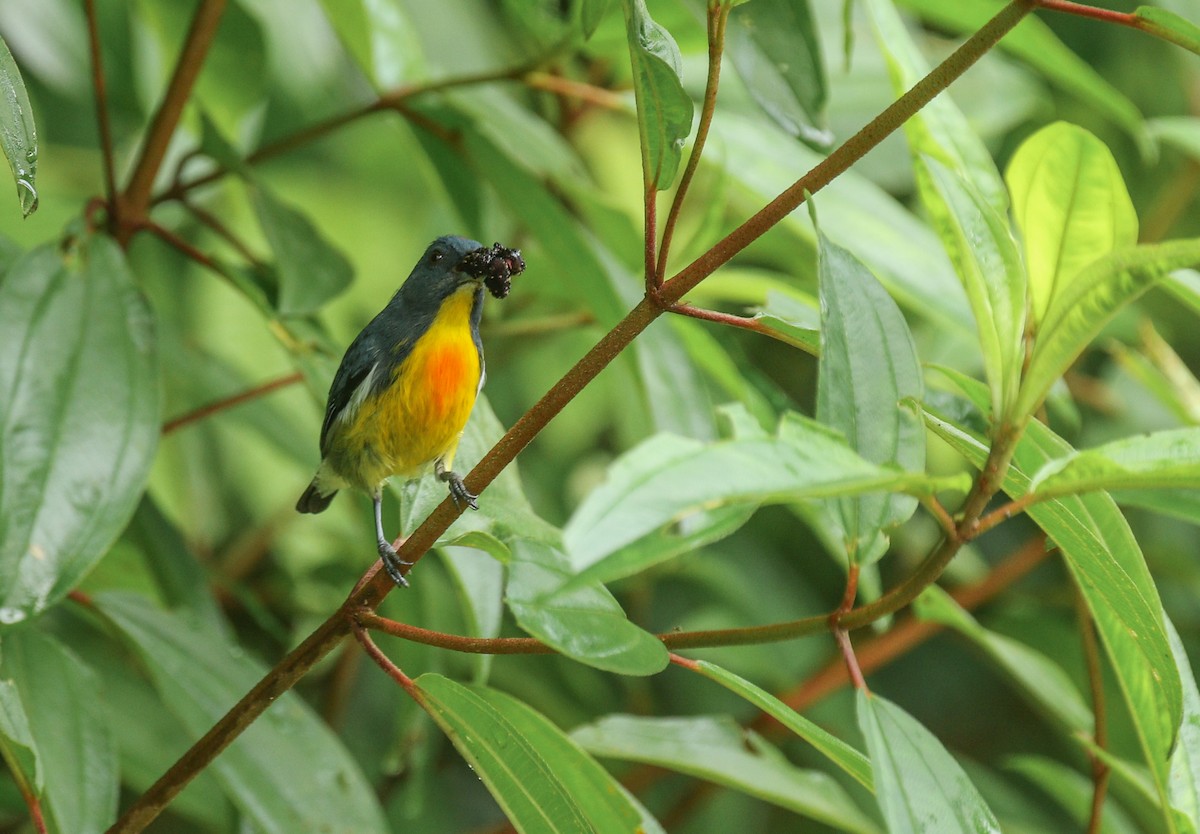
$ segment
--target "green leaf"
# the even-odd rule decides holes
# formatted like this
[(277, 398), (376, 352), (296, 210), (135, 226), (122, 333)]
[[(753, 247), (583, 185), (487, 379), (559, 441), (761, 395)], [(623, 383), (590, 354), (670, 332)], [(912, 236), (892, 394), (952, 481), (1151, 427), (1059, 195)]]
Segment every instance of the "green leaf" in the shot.
[[(1142, 145), (1146, 133), (1144, 120), (1136, 105), (1101, 75), (1093, 65), (1070, 50), (1040, 16), (1030, 14), (999, 42), (998, 46), (1040, 72), (1048, 81), (1076, 98), (1088, 108), (1121, 126)], [(974, 33), (1002, 8), (999, 0), (899, 0), (906, 6), (937, 25), (965, 34)]]
[(582, 29), (585, 39), (590, 39), (600, 24), (612, 3), (612, 0), (582, 0), (580, 13)]
[(866, 741), (874, 772), (878, 800), (890, 834), (923, 834), (934, 831), (957, 832), (999, 832), (999, 826), (993, 814), (959, 765), (930, 732), (900, 708), (878, 695), (870, 695), (859, 689), (856, 694), (858, 722)]
[(777, 720), (785, 727), (810, 744), (868, 790), (874, 792), (874, 785), (870, 761), (859, 751), (806, 718), (786, 704), (760, 687), (708, 661), (697, 661), (695, 671), (738, 695)]
[[(821, 319), (821, 346), (816, 409), (817, 421), (844, 434), (849, 446), (867, 461), (908, 471), (923, 471), (925, 460), (925, 429), (918, 412), (904, 400), (920, 401), (923, 395), (921, 368), (907, 323), (896, 304), (863, 264), (847, 251), (819, 234), (819, 276)], [(835, 499), (830, 506), (840, 528), (834, 534), (844, 545), (850, 564), (869, 563), (883, 556), (889, 545), (888, 531), (907, 520), (916, 509), (917, 499), (907, 495), (879, 493)]]
[[(1051, 499), (1032, 506), (1027, 513), (1059, 547), (1092, 614), (1108, 654), (1161, 801), (1166, 802), (1166, 760), (1182, 715), (1181, 685), (1163, 625), (1162, 604), (1136, 539), (1112, 499), (1103, 492)], [(1002, 488), (1012, 499), (1027, 492), (1031, 476), (1049, 461), (1069, 454), (1072, 448), (1038, 421), (1030, 422), (1016, 449)], [(981, 466), (988, 455), (985, 444), (969, 431), (927, 409), (927, 425), (976, 466)], [(978, 382), (943, 370), (979, 410), (986, 406), (984, 391)]]
[(110, 239), (96, 236), (66, 254), (51, 245), (34, 250), (15, 263), (0, 282), (0, 460), (0, 625), (11, 625), (48, 608), (61, 599), (107, 551), (133, 513), (147, 477), (160, 432), (157, 353), (151, 313), (136, 288), (119, 249)]
[(1183, 717), (1176, 746), (1170, 757), (1168, 794), (1172, 807), (1184, 815), (1191, 823), (1194, 829), (1200, 830), (1200, 693), (1185, 649), (1173, 624), (1167, 619), (1165, 624), (1172, 651), (1183, 686)]
[(831, 143), (833, 136), (823, 125), (823, 110), (827, 93), (825, 71), (819, 39), (808, 0), (756, 0), (730, 10), (725, 35), (725, 52), (751, 96), (767, 115), (786, 132), (814, 146), (825, 147)]
[(355, 61), (373, 83), (376, 90), (389, 90), (411, 82), (425, 72), (426, 62), (420, 35), (408, 18), (404, 3), (394, 0), (320, 0), (330, 24)]
[(1024, 331), (1026, 307), (1025, 277), (1018, 251), (1006, 221), (967, 180), (933, 158), (923, 157), (917, 163), (918, 178), (925, 204), (965, 288), (975, 319), (991, 394), (991, 416), (1001, 423), (1013, 415), (1024, 354)]
[(765, 305), (754, 315), (755, 319), (781, 336), (783, 340), (811, 355), (817, 356), (820, 352), (819, 316), (818, 312), (797, 299), (779, 292), (768, 292)]
[(24, 218), (30, 215), (39, 207), (35, 181), (38, 156), (36, 129), (32, 110), (24, 83), (18, 67), (6, 43), (0, 37), (0, 148), (8, 160), (17, 189), (17, 193)]
[(935, 585), (926, 589), (914, 604), (914, 612), (923, 620), (940, 623), (954, 629), (980, 647), (987, 655), (1017, 686), (1022, 695), (1041, 712), (1056, 721), (1068, 732), (1090, 734), (1093, 728), (1092, 712), (1065, 671), (1049, 657), (1017, 641), (986, 629), (939, 587)]
[(345, 289), (353, 280), (353, 269), (342, 253), (326, 240), (305, 215), (280, 201), (261, 185), (255, 185), (251, 192), (253, 205), (264, 233), (275, 255), (279, 280), (277, 307), (281, 315), (295, 315), (313, 312)]
[(29, 721), (15, 684), (10, 680), (0, 680), (0, 754), (22, 793), (26, 795), (41, 795), (44, 787), (44, 776), (42, 764), (30, 728)]
[[(948, 96), (937, 96), (904, 124), (913, 159), (928, 157), (936, 160), (969, 182), (971, 188), (1000, 216), (1008, 209), (1008, 195), (991, 155), (981, 139), (971, 128), (963, 114)], [(867, 0), (866, 5), (875, 30), (877, 42), (886, 59), (896, 96), (906, 92), (928, 74), (930, 67), (917, 48), (890, 0)], [(929, 204), (930, 196), (919, 179), (923, 199), (932, 214), (937, 214)]]
[[(865, 263), (903, 307), (940, 326), (958, 333), (971, 333), (970, 310), (960, 284), (934, 233), (894, 198), (853, 169), (842, 174), (821, 191), (821, 230), (835, 243), (849, 249)], [(780, 183), (794, 181), (798, 171), (807, 171), (822, 161), (822, 157), (768, 124), (725, 111), (711, 125), (710, 144), (723, 148), (738, 161), (724, 173), (734, 180), (732, 191), (749, 206), (758, 207), (778, 195)], [(816, 233), (806, 212), (793, 212), (779, 224), (803, 244), (816, 247)], [(806, 262), (808, 254), (803, 246), (797, 248)]]
[(843, 831), (874, 832), (880, 830), (873, 821), (862, 813), (840, 786), (827, 774), (795, 768), (777, 750), (724, 716), (682, 718), (611, 715), (572, 730), (571, 737), (588, 751), (598, 756), (651, 764), (693, 776), (746, 793)]
[(1136, 27), (1196, 54), (1200, 55), (1200, 27), (1170, 10), (1140, 5), (1133, 13)]
[(1099, 490), (1160, 488), (1200, 489), (1200, 428), (1188, 427), (1125, 438), (1052, 461), (1035, 473), (1030, 484), (1030, 490), (1041, 496), (1063, 495)]
[[(922, 492), (939, 488), (937, 484), (962, 486), (962, 479), (956, 477), (948, 481), (872, 464), (853, 452), (840, 434), (798, 415), (788, 413), (775, 436), (737, 438), (706, 443), (664, 434), (648, 439), (621, 457), (609, 468), (608, 479), (585, 498), (563, 530), (564, 542), (576, 572), (596, 565), (647, 536), (673, 524), (685, 524), (694, 514), (734, 506), (752, 506), (889, 491)], [(626, 558), (618, 556), (619, 573), (628, 573), (633, 567)], [(610, 576), (606, 567), (596, 567), (590, 576)]]
[(681, 82), (681, 58), (678, 47), (668, 31), (652, 20), (643, 0), (622, 0), (625, 15), (637, 110), (645, 182), (658, 191), (670, 188), (679, 165), (684, 142), (691, 131), (693, 104)]
[[(302, 832), (385, 832), (387, 828), (375, 795), (351, 757), (333, 733), (295, 693), (285, 693), (215, 760), (211, 768), (232, 800), (264, 833), (295, 834)], [(264, 675), (266, 669), (217, 634), (198, 628), (198, 624), (152, 608), (144, 599), (128, 594), (106, 593), (94, 597), (98, 611), (110, 620), (144, 663), (162, 702), (196, 738), (203, 734)]]
[[(1056, 761), (1038, 756), (1023, 755), (1010, 757), (1005, 763), (1005, 769), (1021, 774), (1067, 812), (1075, 824), (1082, 828), (1087, 825), (1091, 815), (1091, 800), (1094, 793), (1094, 784), (1092, 779)], [(1134, 834), (1140, 830), (1110, 797), (1105, 803), (1102, 815), (1101, 831), (1105, 834)]]
[(425, 674), (416, 679), (414, 695), (445, 733), (492, 794), (518, 831), (533, 834), (544, 832), (588, 832), (620, 834), (637, 830), (643, 818), (610, 774), (546, 718), (515, 698), (485, 687), (462, 685), (437, 674)]
[(1073, 362), (1118, 311), (1135, 299), (1164, 275), (1171, 271), (1200, 263), (1200, 238), (1122, 248), (1095, 260), (1052, 300), (1033, 348), (1019, 395), (1016, 413), (1022, 415), (1032, 414), (1044, 399), (1051, 386)]
[(1109, 149), (1088, 131), (1065, 122), (1057, 122), (1038, 131), (1020, 145), (1005, 172), (1013, 203), (1013, 215), (1023, 239), (1033, 325), (1039, 324), (1057, 293), (1064, 291), (1087, 264), (1113, 250), (1137, 243), (1138, 220), (1119, 169)]
[(107, 724), (97, 677), (68, 647), (34, 629), (26, 628), (5, 634), (3, 641), (3, 675), (12, 679), (28, 720), (28, 731), (37, 748), (37, 758), (44, 781), (43, 804), (53, 822), (52, 830), (88, 834), (104, 832), (116, 817), (118, 794), (117, 753), (112, 728)]
[(558, 593), (570, 575), (566, 557), (557, 549), (545, 544), (519, 540), (513, 542), (513, 561), (508, 565), (509, 577), (506, 592), (507, 603), (521, 628), (562, 653), (596, 668), (627, 675), (649, 675), (661, 671), (668, 664), (668, 653), (659, 639), (630, 622), (616, 600), (602, 585), (595, 583)]

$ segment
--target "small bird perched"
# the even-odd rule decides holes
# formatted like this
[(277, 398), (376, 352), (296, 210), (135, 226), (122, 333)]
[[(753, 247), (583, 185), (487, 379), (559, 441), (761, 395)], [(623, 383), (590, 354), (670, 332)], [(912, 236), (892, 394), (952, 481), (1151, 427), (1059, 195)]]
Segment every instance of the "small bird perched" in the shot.
[(382, 529), (382, 487), (390, 477), (416, 478), (432, 463), (436, 476), (447, 484), (455, 504), (477, 509), (476, 497), (451, 468), (457, 445), (486, 374), (479, 329), (485, 285), (498, 299), (507, 295), (511, 278), (526, 267), (519, 251), (494, 244), (490, 249), (464, 237), (446, 236), (433, 241), (385, 308), (359, 333), (346, 352), (332, 382), (320, 437), (321, 464), (295, 507), (302, 513), (318, 513), (326, 509), (339, 488), (354, 487), (370, 494), (373, 500), (378, 552), (389, 575), (400, 586), (408, 585), (400, 569), (411, 564), (400, 560)]

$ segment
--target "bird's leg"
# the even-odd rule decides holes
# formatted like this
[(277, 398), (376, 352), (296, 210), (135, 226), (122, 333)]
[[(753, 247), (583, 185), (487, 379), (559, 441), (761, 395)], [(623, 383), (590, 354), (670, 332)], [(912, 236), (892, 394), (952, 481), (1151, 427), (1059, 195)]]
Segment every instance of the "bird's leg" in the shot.
[(442, 459), (438, 457), (434, 466), (436, 477), (440, 480), (448, 484), (450, 495), (458, 507), (466, 506), (478, 511), (477, 496), (468, 490), (460, 476), (446, 467)]
[(410, 567), (412, 563), (400, 559), (396, 551), (388, 540), (383, 531), (382, 516), (382, 490), (376, 490), (372, 497), (374, 506), (374, 514), (377, 538), (378, 553), (385, 569), (397, 586), (408, 587), (408, 582), (401, 571), (401, 567)]

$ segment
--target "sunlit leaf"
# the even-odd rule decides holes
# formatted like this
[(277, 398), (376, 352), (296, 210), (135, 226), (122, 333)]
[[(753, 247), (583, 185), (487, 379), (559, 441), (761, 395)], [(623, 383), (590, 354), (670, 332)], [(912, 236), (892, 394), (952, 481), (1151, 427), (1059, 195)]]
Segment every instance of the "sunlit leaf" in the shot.
[(1000, 832), (999, 824), (979, 793), (955, 760), (929, 731), (900, 708), (878, 695), (870, 695), (859, 689), (856, 695), (858, 722), (866, 741), (875, 776), (876, 795), (889, 831), (893, 834), (923, 834), (934, 831), (957, 832)]
[(823, 109), (827, 92), (825, 73), (820, 44), (808, 0), (756, 0), (735, 7), (729, 14), (726, 31), (725, 51), (750, 94), (767, 115), (784, 130), (810, 144), (823, 148), (832, 141), (832, 135), (823, 125)]
[(359, 66), (379, 91), (391, 89), (413, 80), (425, 71), (425, 57), (419, 33), (409, 19), (403, 3), (398, 0), (320, 0), (330, 24)]
[[(263, 832), (283, 834), (317, 830), (353, 834), (387, 831), (378, 801), (357, 765), (327, 725), (295, 693), (285, 693), (219, 756), (211, 768), (232, 800)], [(267, 670), (220, 637), (171, 614), (154, 609), (147, 601), (129, 594), (105, 593), (94, 597), (99, 611), (112, 622), (143, 662), (164, 704), (196, 738), (204, 734)]]
[(668, 655), (660, 640), (630, 622), (614, 597), (601, 584), (593, 583), (558, 593), (571, 574), (566, 557), (553, 546), (518, 540), (514, 545), (506, 593), (507, 603), (518, 623), (524, 630), (566, 655), (594, 667), (625, 675), (647, 675), (659, 672), (667, 665)]
[(681, 59), (678, 47), (668, 31), (651, 19), (644, 0), (623, 0), (642, 148), (643, 171), (648, 185), (657, 190), (665, 190), (673, 182), (680, 160), (684, 142), (692, 129), (693, 105), (681, 82)]
[(1088, 131), (1065, 122), (1056, 122), (1026, 139), (1016, 151), (1005, 174), (1012, 197), (1014, 218), (1022, 235), (1028, 277), (1031, 314), (1035, 325), (1041, 321), (1056, 294), (1065, 290), (1086, 265), (1112, 250), (1136, 244), (1138, 221), (1118, 166), (1109, 149)]
[[(842, 433), (850, 447), (868, 461), (909, 471), (923, 471), (925, 460), (925, 429), (914, 406), (903, 401), (920, 401), (923, 391), (921, 368), (907, 323), (894, 301), (860, 261), (849, 252), (819, 235), (819, 271), (821, 310), (821, 352), (816, 411), (818, 421)], [(890, 530), (908, 519), (916, 509), (917, 500), (905, 494), (873, 494), (834, 499), (830, 506), (840, 528), (834, 535), (840, 538), (851, 563), (869, 563), (881, 557), (888, 548)]]
[(598, 756), (652, 764), (704, 779), (754, 796), (844, 831), (857, 832), (876, 832), (879, 827), (862, 813), (838, 784), (826, 774), (797, 768), (791, 764), (774, 748), (725, 717), (670, 718), (611, 715), (572, 731), (571, 737), (588, 751)]
[(517, 830), (528, 834), (588, 832), (622, 834), (636, 830), (641, 822), (640, 812), (620, 790), (614, 778), (551, 722), (525, 704), (494, 689), (464, 686), (440, 675), (426, 674), (416, 679), (414, 693), (490, 791)]
[(1042, 323), (1022, 382), (1016, 414), (1030, 415), (1042, 401), (1053, 382), (1062, 374), (1119, 310), (1134, 300), (1163, 276), (1173, 270), (1200, 264), (1200, 239), (1185, 239), (1160, 244), (1128, 247), (1110, 253), (1090, 263), (1076, 279), (1053, 298)]
[(1029, 489), (1040, 495), (1059, 495), (1101, 490), (1154, 488), (1200, 489), (1200, 428), (1190, 427), (1125, 438), (1052, 461), (1034, 474)]
[(98, 694), (98, 678), (67, 646), (35, 629), (25, 628), (4, 635), (2, 665), (4, 677), (12, 680), (28, 721), (28, 731), (37, 748), (37, 758), (44, 781), (43, 803), (57, 831), (96, 834), (105, 831), (117, 815), (118, 783), (116, 742)]
[(967, 180), (935, 159), (924, 156), (917, 164), (918, 177), (927, 208), (965, 288), (975, 319), (991, 394), (991, 413), (997, 421), (1008, 419), (1015, 404), (1024, 354), (1024, 329), (1026, 309), (1025, 277), (1019, 253), (1006, 221)]
[(38, 146), (33, 113), (21, 74), (6, 43), (0, 37), (0, 146), (10, 165), (23, 215), (27, 217), (37, 209), (36, 173), (38, 157)]
[(0, 625), (10, 625), (37, 613), (59, 601), (107, 551), (133, 513), (149, 471), (160, 431), (157, 353), (151, 313), (136, 288), (119, 249), (110, 239), (96, 236), (67, 253), (47, 245), (17, 260), (0, 282), (0, 392), (0, 507)]
[[(768, 504), (893, 491), (919, 493), (945, 485), (962, 486), (961, 478), (944, 481), (925, 475), (872, 464), (851, 451), (840, 434), (798, 415), (788, 414), (775, 435), (716, 441), (707, 444), (671, 435), (653, 437), (626, 453), (610, 467), (607, 481), (588, 495), (564, 528), (564, 541), (576, 572), (584, 570), (667, 525), (679, 523), (699, 512), (725, 507)], [(628, 562), (622, 562), (622, 573), (630, 569)], [(607, 574), (600, 568), (591, 576)]]

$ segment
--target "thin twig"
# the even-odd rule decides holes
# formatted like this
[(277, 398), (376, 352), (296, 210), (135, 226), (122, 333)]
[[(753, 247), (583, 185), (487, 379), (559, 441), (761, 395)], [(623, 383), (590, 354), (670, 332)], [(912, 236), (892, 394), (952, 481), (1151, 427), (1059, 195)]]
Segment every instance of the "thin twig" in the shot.
[(666, 307), (666, 312), (727, 325), (769, 337), (815, 356), (814, 346), (790, 337), (785, 333), (767, 326), (762, 320), (756, 317), (741, 316), (697, 307), (687, 302), (679, 302)]
[(384, 654), (373, 641), (366, 629), (360, 627), (356, 627), (351, 630), (355, 638), (362, 646), (369, 657), (407, 692), (413, 695), (416, 691), (416, 687), (413, 681), (389, 659)]
[(1030, 506), (1044, 497), (1032, 492), (1028, 492), (1019, 498), (1005, 504), (980, 518), (971, 528), (969, 532), (969, 538), (973, 539), (982, 535), (1001, 523), (1010, 519), (1014, 516), (1023, 512)]
[(260, 397), (279, 389), (303, 381), (304, 375), (300, 372), (293, 372), (238, 393), (207, 404), (166, 422), (162, 428), (162, 435), (167, 435), (183, 427), (199, 421), (220, 412)]
[(626, 97), (614, 91), (583, 82), (575, 81), (550, 73), (534, 71), (524, 74), (520, 80), (531, 88), (553, 93), (569, 98), (574, 98), (606, 109), (619, 110), (628, 110), (630, 105)]
[(707, 8), (708, 44), (708, 71), (705, 91), (695, 141), (664, 225), (659, 249), (654, 282), (656, 287), (661, 285), (665, 276), (668, 256), (677, 222), (687, 193), (699, 163), (714, 115), (719, 84), (726, 25), (731, 5), (722, 2), (714, 5), (710, 3)]
[(95, 0), (85, 0), (85, 6), (89, 38), (93, 88), (95, 99), (97, 124), (101, 146), (106, 203), (109, 209), (109, 227), (114, 230), (118, 224), (118, 220), (113, 214), (112, 208), (115, 204), (116, 190), (114, 156), (112, 135), (107, 103), (107, 89), (106, 78), (103, 67), (102, 54)]
[(1046, 10), (1070, 14), (1076, 16), (1085, 17), (1134, 28), (1141, 28), (1138, 24), (1134, 15), (1096, 7), (1068, 0), (1036, 0), (1037, 6)]
[(179, 120), (215, 35), (228, 0), (201, 0), (190, 27), (165, 94), (147, 132), (143, 147), (124, 192), (118, 198), (118, 215), (122, 223), (118, 230), (118, 240), (124, 245), (145, 219), (150, 204), (152, 188)]
[(919, 499), (921, 503), (937, 522), (946, 536), (950, 538), (957, 537), (958, 533), (956, 523), (953, 518), (937, 498), (931, 494)]
[(182, 206), (198, 221), (228, 243), (243, 258), (251, 265), (261, 265), (261, 259), (237, 236), (222, 222), (210, 212), (187, 199), (182, 199)]

